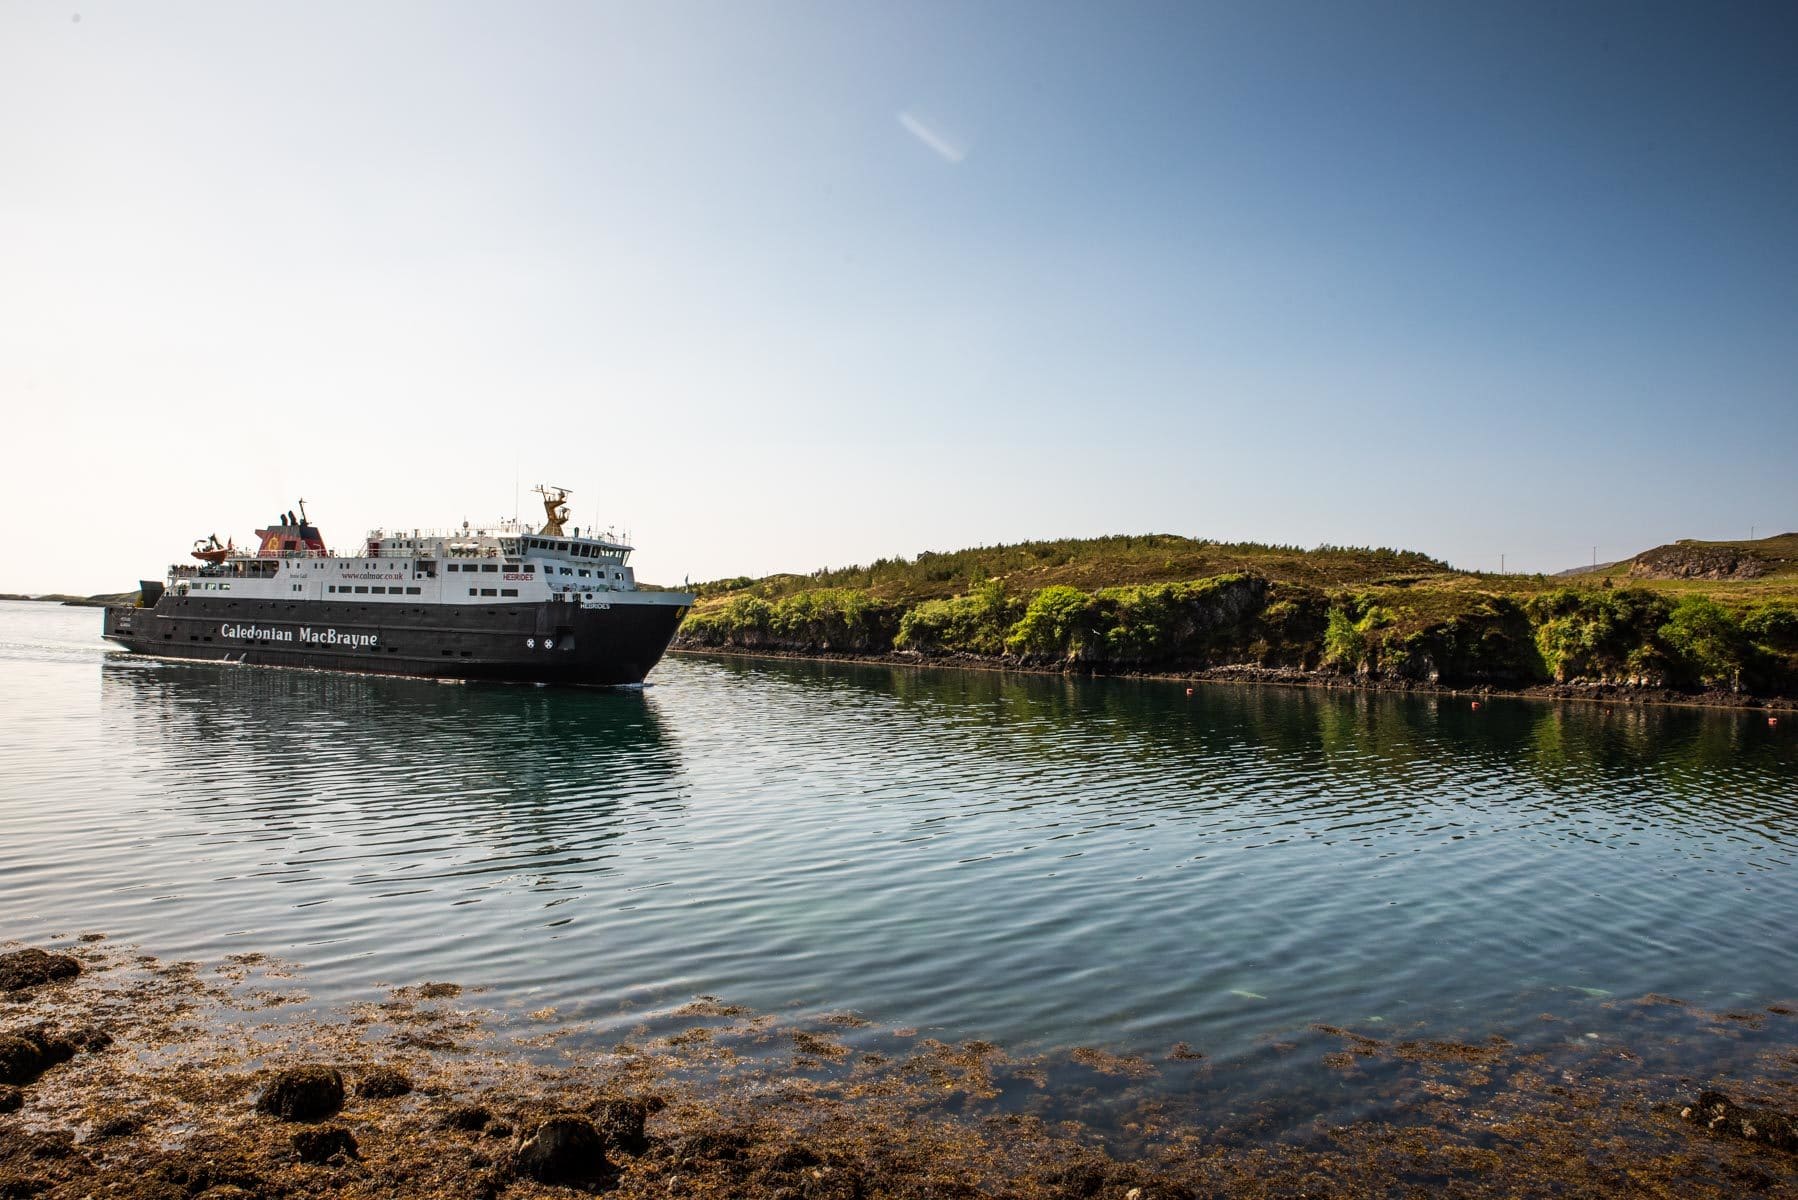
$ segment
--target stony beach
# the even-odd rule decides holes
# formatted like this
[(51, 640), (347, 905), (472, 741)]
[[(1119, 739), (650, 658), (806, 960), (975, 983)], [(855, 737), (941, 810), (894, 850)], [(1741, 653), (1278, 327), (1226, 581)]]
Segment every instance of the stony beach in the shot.
[[(478, 989), (438, 980), (388, 988), (381, 1000), (336, 1013), (307, 1006), (302, 972), (251, 954), (216, 963), (164, 962), (89, 934), (0, 950), (0, 1196), (153, 1198), (566, 1196), (795, 1198), (1038, 1197), (1158, 1200), (1216, 1196), (1798, 1196), (1798, 1136), (1784, 1113), (1798, 1109), (1798, 1018), (1789, 1007), (1711, 1014), (1660, 995), (1615, 1000), (1633, 1039), (1570, 1035), (1527, 1052), (1499, 1038), (1450, 1042), (1319, 1026), (1265, 1048), (1269, 1055), (1312, 1055), (1323, 1086), (1366, 1092), (1368, 1117), (1330, 1127), (1293, 1122), (1307, 1096), (1232, 1091), (1229, 1068), (1184, 1043), (1153, 1059), (1084, 1048), (1056, 1058), (1015, 1059), (988, 1043), (943, 1044), (908, 1030), (883, 1031), (894, 1052), (853, 1051), (847, 1044), (868, 1022), (848, 1012), (804, 1019), (758, 1014), (703, 996), (673, 1014), (679, 1032), (584, 1047), (547, 1012), (516, 1019), (482, 1009)], [(1184, 1072), (1192, 1079), (1181, 1100), (1141, 1084)], [(1118, 1115), (1089, 1126), (1077, 1114), (1102, 1095)], [(1726, 1078), (1691, 1067), (1707, 1062), (1732, 1068)]]

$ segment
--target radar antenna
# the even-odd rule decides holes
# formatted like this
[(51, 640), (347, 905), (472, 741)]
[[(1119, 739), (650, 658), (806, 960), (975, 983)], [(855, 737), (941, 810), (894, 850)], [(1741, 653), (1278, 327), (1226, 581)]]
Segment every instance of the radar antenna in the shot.
[(542, 497), (546, 515), (546, 523), (539, 531), (539, 536), (559, 537), (564, 535), (564, 523), (569, 519), (570, 511), (565, 502), (571, 490), (553, 485), (539, 485), (533, 490)]

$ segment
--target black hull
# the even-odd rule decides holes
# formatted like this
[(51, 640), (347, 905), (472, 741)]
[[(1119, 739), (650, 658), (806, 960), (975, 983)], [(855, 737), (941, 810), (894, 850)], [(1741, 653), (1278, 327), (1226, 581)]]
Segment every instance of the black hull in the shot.
[(591, 685), (640, 684), (662, 656), (687, 609), (675, 604), (616, 603), (607, 607), (551, 602), (499, 605), (435, 605), (263, 600), (164, 595), (152, 608), (107, 607), (102, 636), (134, 652), (175, 658), (416, 677)]

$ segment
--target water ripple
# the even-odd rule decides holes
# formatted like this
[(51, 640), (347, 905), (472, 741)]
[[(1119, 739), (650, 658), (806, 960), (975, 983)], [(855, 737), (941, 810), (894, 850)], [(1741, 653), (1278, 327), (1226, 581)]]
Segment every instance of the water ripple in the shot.
[(495, 1004), (552, 1005), (571, 1017), (628, 1023), (643, 1002), (670, 1006), (703, 992), (759, 1007), (816, 1006), (1029, 1049), (1094, 1043), (1151, 1051), (1184, 1040), (1220, 1056), (1310, 1022), (1525, 1025), (1543, 995), (1661, 992), (1725, 1004), (1781, 994), (1793, 977), (1798, 759), (1792, 733), (1726, 713), (1464, 701), (1148, 683), (684, 659), (666, 662), (643, 692), (486, 688), (148, 661), (106, 652), (93, 611), (0, 604), (1, 933), (20, 938), (94, 927), (171, 956), (267, 950), (307, 962), (309, 988), (324, 1000), (365, 998), (379, 983), (441, 977), (492, 985)]

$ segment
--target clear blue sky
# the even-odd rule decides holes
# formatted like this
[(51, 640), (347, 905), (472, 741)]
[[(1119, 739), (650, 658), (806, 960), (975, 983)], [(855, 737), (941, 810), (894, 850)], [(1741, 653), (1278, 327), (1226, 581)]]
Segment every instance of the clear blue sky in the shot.
[(11, 434), (0, 484), (0, 590), (129, 587), (207, 532), (243, 534), (303, 493), (334, 543), (350, 546), (367, 527), (488, 519), (512, 510), (515, 477), (573, 485), (578, 517), (632, 526), (645, 576), (665, 581), (811, 567), (1026, 537), (1157, 531), (1284, 542), (1399, 544), (1475, 568), (1555, 569), (1680, 538), (1798, 529), (1798, 7), (1788, 4), (378, 4), (5, 2), (0, 4), (0, 378)]

